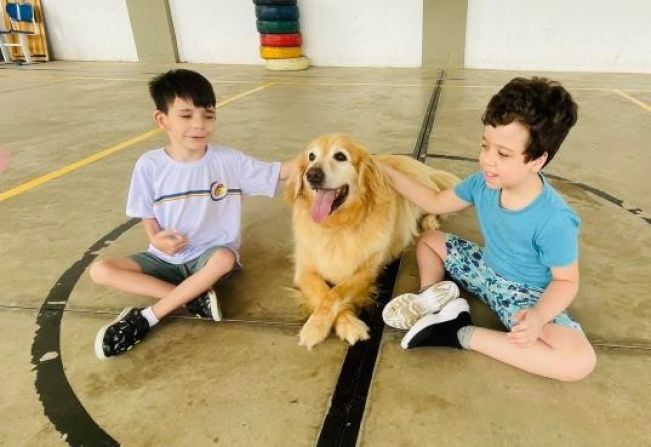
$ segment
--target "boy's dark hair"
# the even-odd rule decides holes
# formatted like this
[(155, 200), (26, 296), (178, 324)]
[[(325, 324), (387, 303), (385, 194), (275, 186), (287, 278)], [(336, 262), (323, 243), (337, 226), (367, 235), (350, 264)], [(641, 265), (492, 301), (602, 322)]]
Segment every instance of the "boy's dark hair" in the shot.
[(209, 81), (200, 74), (194, 71), (183, 69), (175, 69), (159, 75), (152, 79), (149, 83), (149, 91), (157, 109), (166, 114), (169, 108), (174, 102), (177, 97), (191, 102), (197, 107), (210, 108), (214, 108), (216, 104), (216, 98), (212, 87)]
[(536, 159), (547, 152), (546, 166), (554, 157), (571, 128), (577, 122), (577, 106), (568, 91), (557, 82), (539, 77), (528, 79), (519, 77), (512, 80), (503, 87), (497, 94), (492, 97), (482, 118), (483, 124), (492, 126), (507, 125), (515, 120), (527, 127), (530, 135), (529, 140), (524, 152), (524, 161), (528, 162)]

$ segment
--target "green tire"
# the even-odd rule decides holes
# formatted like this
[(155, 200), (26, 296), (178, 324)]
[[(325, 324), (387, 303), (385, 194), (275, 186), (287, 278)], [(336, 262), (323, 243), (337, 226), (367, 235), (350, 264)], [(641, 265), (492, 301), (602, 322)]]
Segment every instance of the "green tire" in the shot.
[(299, 25), (298, 21), (293, 20), (287, 21), (268, 21), (258, 20), (256, 23), (258, 32), (262, 34), (280, 34), (295, 33), (299, 32)]

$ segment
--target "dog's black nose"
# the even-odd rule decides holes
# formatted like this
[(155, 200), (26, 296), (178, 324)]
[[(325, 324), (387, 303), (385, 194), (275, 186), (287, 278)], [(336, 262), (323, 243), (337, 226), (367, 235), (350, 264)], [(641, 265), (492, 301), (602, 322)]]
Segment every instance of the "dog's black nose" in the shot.
[(324, 179), (324, 173), (322, 169), (318, 167), (313, 167), (308, 169), (306, 173), (306, 177), (309, 183), (314, 186), (318, 186), (321, 185)]

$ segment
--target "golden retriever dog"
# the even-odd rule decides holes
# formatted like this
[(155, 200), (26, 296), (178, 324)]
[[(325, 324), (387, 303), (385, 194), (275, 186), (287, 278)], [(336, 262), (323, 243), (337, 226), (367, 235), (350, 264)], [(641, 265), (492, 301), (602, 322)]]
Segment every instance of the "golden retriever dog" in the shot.
[[(292, 208), (292, 218), (295, 241), (295, 272), (294, 281), (300, 290), (302, 301), (311, 313), (299, 333), (299, 344), (311, 349), (326, 338), (334, 325), (337, 335), (351, 345), (369, 338), (369, 327), (356, 316), (360, 308), (371, 303), (377, 277), (385, 265), (399, 256), (418, 232), (418, 222), (424, 217), (421, 210), (398, 194), (378, 162), (387, 164), (421, 182), (439, 190), (451, 187), (460, 179), (450, 173), (433, 169), (408, 156), (392, 155), (370, 155), (367, 149), (349, 137), (341, 135), (326, 135), (315, 139), (297, 159), (295, 173), (286, 181), (285, 198)], [(421, 223), (423, 230), (437, 228), (436, 216), (427, 216)]]

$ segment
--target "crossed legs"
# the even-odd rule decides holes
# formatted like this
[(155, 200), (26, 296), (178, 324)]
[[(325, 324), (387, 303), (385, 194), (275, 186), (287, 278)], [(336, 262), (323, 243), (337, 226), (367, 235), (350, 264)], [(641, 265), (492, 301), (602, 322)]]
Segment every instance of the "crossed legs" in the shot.
[(129, 258), (110, 258), (98, 260), (91, 265), (89, 273), (94, 282), (121, 290), (126, 292), (155, 298), (159, 300), (152, 308), (156, 318), (161, 319), (177, 308), (197, 297), (211, 287), (222, 277), (232, 269), (235, 263), (235, 255), (228, 248), (218, 248), (202, 268), (177, 285), (162, 280), (144, 273), (138, 263)]
[[(502, 362), (534, 374), (563, 381), (574, 381), (583, 379), (591, 373), (596, 365), (596, 353), (585, 336), (581, 331), (549, 322), (543, 329), (543, 336), (530, 346), (522, 347), (510, 341), (507, 336), (507, 332), (503, 332), (484, 328), (474, 328), (469, 341), (469, 349), (479, 352)], [(447, 257), (446, 234), (440, 231), (432, 231), (423, 234), (417, 242), (416, 254), (420, 278), (421, 289), (443, 280), (445, 272), (444, 264)]]

